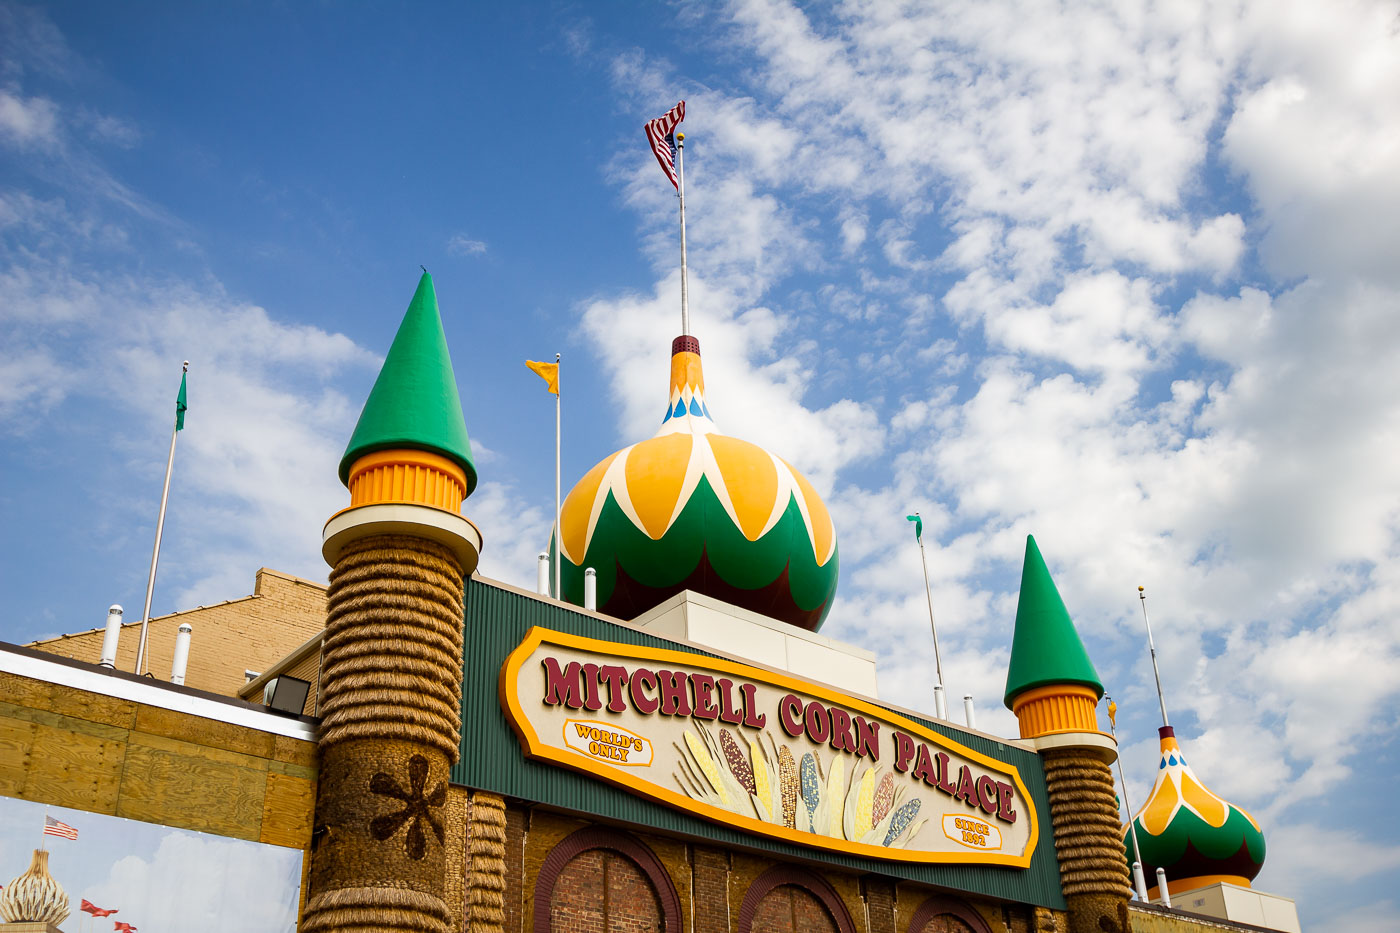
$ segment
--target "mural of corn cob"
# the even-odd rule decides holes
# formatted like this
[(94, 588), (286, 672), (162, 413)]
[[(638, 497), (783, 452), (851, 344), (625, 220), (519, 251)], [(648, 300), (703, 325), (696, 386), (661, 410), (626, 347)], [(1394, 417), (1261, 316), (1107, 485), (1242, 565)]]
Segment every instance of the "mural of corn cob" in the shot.
[(802, 798), (809, 815), (809, 831), (816, 833), (815, 814), (820, 802), (820, 782), (818, 778), (815, 756), (809, 751), (803, 755), (800, 764), (800, 785)]
[(796, 763), (788, 746), (782, 745), (779, 751), (779, 783), (783, 823), (786, 827), (795, 828), (796, 805), (798, 797), (798, 777)]
[(892, 809), (894, 794), (894, 777), (892, 773), (887, 773), (881, 779), (873, 797), (871, 816), (871, 825), (878, 824)]
[(756, 788), (754, 768), (728, 729), (721, 729), (720, 744), (727, 763), (731, 772), (746, 792), (751, 795), (756, 794)]
[(895, 812), (883, 841), (883, 845), (888, 847), (911, 823), (918, 815), (921, 805), (921, 800), (917, 798), (902, 804)]
[(714, 789), (726, 807), (731, 805), (730, 797), (716, 765), (702, 740), (698, 738), (687, 729), (684, 734), (687, 746), (706, 779)]

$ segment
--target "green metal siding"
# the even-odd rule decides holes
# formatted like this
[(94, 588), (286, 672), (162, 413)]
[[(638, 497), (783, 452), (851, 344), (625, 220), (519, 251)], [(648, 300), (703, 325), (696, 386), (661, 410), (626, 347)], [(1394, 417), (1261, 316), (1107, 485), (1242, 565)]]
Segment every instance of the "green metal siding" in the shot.
[(600, 620), (566, 606), (535, 599), (474, 580), (467, 581), (464, 628), (463, 740), (461, 760), (452, 770), (453, 782), (586, 815), (710, 841), (714, 844), (767, 852), (779, 857), (826, 863), (852, 871), (875, 873), (1013, 901), (1064, 910), (1043, 769), (1040, 756), (938, 723), (910, 717), (974, 750), (1017, 766), (1040, 816), (1040, 835), (1029, 869), (956, 865), (915, 865), (838, 855), (732, 830), (565, 769), (525, 759), (497, 699), (500, 670), (506, 658), (532, 626), (625, 644), (683, 650), (714, 657), (711, 653)]

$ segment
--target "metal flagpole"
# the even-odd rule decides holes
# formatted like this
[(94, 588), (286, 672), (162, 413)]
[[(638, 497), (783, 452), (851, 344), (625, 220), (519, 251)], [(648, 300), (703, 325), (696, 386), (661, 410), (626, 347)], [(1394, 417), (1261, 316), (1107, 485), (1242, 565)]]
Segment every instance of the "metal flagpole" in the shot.
[(1145, 594), (1143, 586), (1138, 586), (1140, 602), (1146, 625), (1149, 643), (1149, 647), (1159, 701), (1163, 724), (1165, 726), (1170, 726), (1165, 705), (1163, 693), (1150, 623), (1145, 603)]
[[(140, 676), (144, 671), (150, 613), (164, 521), (165, 519), (176, 444), (179, 428), (179, 412), (172, 430), (172, 436), (158, 517), (158, 521), (143, 610), (135, 673)], [(188, 372), (189, 361), (183, 361), (182, 375)]]
[(688, 297), (686, 232), (685, 219), (684, 188), (683, 153), (685, 133), (677, 133), (677, 164), (680, 230), (681, 262), (681, 299), (682, 335), (689, 336)]
[(929, 580), (925, 551), (922, 541), (921, 528), (922, 523), (920, 513), (914, 512), (915, 517), (919, 519), (916, 529), (916, 537), (919, 546), (926, 588), (926, 596), (927, 600), (934, 646), (937, 677), (937, 685), (935, 691), (935, 700), (936, 714), (939, 719), (947, 719), (946, 704), (946, 698), (936, 628), (935, 616), (931, 598), (931, 588)]
[(560, 463), (561, 427), (561, 384), (559, 377), (561, 354), (556, 352), (556, 430), (555, 435), (556, 445), (555, 468), (555, 531), (554, 594), (555, 599), (562, 600), (561, 577), (562, 551), (562, 540), (560, 482), (561, 467)]
[[(1127, 786), (1122, 763), (1122, 755), (1117, 755), (1117, 762), (1123, 793), (1123, 802), (1128, 814), (1128, 823), (1132, 839), (1135, 858), (1131, 865), (1135, 888), (1139, 899), (1143, 904), (1148, 902), (1147, 889), (1141, 861), (1141, 857), (1131, 805), (1127, 798)], [(1108, 709), (1111, 733), (1116, 744), (1116, 704), (1111, 697), (1105, 697), (1108, 701)]]

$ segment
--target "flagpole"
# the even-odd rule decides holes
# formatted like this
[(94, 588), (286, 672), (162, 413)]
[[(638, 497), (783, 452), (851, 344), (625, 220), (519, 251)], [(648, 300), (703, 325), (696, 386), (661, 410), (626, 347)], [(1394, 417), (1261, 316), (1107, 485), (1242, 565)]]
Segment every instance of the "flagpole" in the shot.
[[(1146, 883), (1141, 862), (1141, 855), (1138, 843), (1132, 807), (1127, 797), (1127, 785), (1124, 773), (1121, 755), (1116, 755), (1123, 796), (1123, 804), (1127, 811), (1129, 828), (1132, 839), (1135, 858), (1131, 866), (1135, 889), (1142, 904), (1148, 902)], [(1111, 697), (1107, 697), (1111, 734), (1116, 744), (1116, 705)]]
[(1150, 654), (1162, 718), (1164, 728), (1170, 726), (1164, 699), (1151, 627), (1146, 606), (1144, 587), (1140, 585), (1138, 589), (1140, 601), (1148, 636)]
[[(935, 692), (935, 709), (938, 719), (947, 719), (946, 700), (943, 675), (941, 667), (941, 657), (938, 644), (934, 611), (931, 596), (931, 587), (928, 574), (925, 550), (922, 542), (921, 525), (921, 520), (916, 528), (916, 539), (919, 546), (926, 589), (926, 595), (934, 646), (937, 680), (937, 686)], [(920, 517), (917, 511), (914, 517)]]
[[(172, 429), (172, 435), (163, 487), (153, 551), (145, 597), (135, 671), (138, 676), (144, 673), (145, 658), (148, 635), (148, 626), (164, 522), (166, 514), (175, 451), (181, 413), (177, 412), (177, 417)], [(189, 361), (183, 361), (182, 380), (188, 371)]]
[(554, 579), (554, 597), (562, 601), (561, 575), (562, 553), (562, 541), (560, 481), (561, 471), (560, 459), (561, 441), (561, 387), (558, 374), (560, 368), (561, 354), (556, 352), (556, 406), (555, 457), (555, 542)]
[(685, 133), (677, 133), (677, 187), (679, 200), (680, 237), (681, 255), (681, 301), (682, 335), (689, 335), (687, 257), (684, 191), (683, 153)]

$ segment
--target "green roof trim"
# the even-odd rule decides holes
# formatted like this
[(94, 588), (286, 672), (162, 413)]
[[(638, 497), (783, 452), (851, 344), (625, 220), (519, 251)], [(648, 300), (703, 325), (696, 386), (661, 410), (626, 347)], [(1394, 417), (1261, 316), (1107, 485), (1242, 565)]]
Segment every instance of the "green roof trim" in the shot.
[(445, 456), (463, 468), (467, 479), (466, 495), (470, 495), (478, 482), (469, 438), (431, 276), (424, 271), (338, 467), (341, 483), (347, 483), (351, 464), (360, 457), (379, 450), (402, 448), (425, 450)]
[(1091, 687), (1100, 699), (1105, 691), (1033, 537), (1028, 535), (1004, 702), (1009, 709), (1015, 697), (1029, 689), (1056, 684), (1076, 684)]

